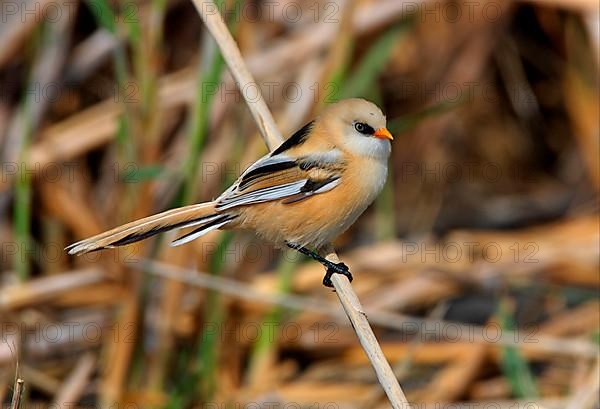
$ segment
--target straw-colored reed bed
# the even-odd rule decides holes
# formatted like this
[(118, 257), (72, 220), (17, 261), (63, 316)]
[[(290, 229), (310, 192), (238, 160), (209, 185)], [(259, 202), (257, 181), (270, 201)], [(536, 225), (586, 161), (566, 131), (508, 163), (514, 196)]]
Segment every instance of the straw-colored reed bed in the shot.
[[(252, 235), (216, 232), (181, 248), (169, 248), (167, 236), (116, 250), (74, 258), (61, 251), (66, 245), (131, 219), (185, 203), (211, 199), (267, 149), (218, 50), (191, 2), (155, 0), (131, 3), (92, 0), (84, 2), (35, 0), (0, 4), (0, 140), (2, 163), (0, 186), (0, 402), (9, 407), (20, 399), (20, 407), (202, 408), (385, 408), (389, 404), (335, 294), (321, 286), (322, 266), (270, 248)], [(378, 102), (385, 109), (394, 141), (388, 184), (378, 201), (338, 243), (339, 254), (355, 275), (353, 286), (412, 407), (528, 408), (592, 408), (598, 406), (599, 274), (598, 3), (589, 1), (479, 2), (411, 2), (394, 0), (253, 2), (226, 0), (226, 21), (283, 134), (291, 133), (333, 99), (358, 95)]]

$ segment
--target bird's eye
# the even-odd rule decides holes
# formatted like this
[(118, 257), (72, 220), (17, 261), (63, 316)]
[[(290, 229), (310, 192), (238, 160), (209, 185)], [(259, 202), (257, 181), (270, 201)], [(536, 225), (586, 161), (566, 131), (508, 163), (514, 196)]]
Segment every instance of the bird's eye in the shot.
[(356, 131), (363, 134), (368, 135), (370, 135), (374, 133), (374, 129), (370, 126), (364, 123), (360, 122), (356, 122), (354, 126)]

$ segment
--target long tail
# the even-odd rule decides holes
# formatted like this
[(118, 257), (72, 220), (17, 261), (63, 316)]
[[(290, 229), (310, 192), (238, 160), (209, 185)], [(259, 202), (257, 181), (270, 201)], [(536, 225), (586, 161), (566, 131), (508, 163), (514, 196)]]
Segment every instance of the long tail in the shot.
[(166, 231), (193, 226), (199, 226), (197, 229), (172, 242), (171, 245), (175, 246), (186, 243), (212, 230), (220, 228), (233, 219), (231, 215), (224, 213), (217, 213), (212, 202), (191, 205), (170, 210), (134, 221), (97, 235), (70, 245), (64, 249), (70, 254), (82, 254), (107, 248), (111, 248), (130, 244)]

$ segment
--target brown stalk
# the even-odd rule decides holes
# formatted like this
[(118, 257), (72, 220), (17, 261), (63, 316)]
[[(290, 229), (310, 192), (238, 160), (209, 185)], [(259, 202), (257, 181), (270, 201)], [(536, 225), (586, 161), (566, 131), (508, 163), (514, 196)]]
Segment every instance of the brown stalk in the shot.
[(87, 385), (96, 365), (96, 359), (93, 353), (89, 352), (80, 357), (75, 366), (56, 394), (53, 405), (56, 407), (61, 407), (79, 401), (80, 398), (86, 386)]
[(102, 282), (106, 279), (104, 272), (96, 268), (66, 272), (62, 274), (35, 279), (30, 280), (23, 284), (16, 284), (3, 287), (0, 291), (0, 311), (7, 311), (32, 305), (37, 305), (76, 290)]

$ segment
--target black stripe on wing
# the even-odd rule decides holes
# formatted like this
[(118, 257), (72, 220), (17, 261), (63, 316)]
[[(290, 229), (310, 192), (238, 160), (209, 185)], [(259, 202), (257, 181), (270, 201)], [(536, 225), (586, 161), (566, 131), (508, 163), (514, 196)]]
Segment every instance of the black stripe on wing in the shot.
[(340, 176), (333, 176), (323, 180), (307, 180), (305, 184), (301, 188), (299, 193), (289, 197), (283, 200), (282, 203), (286, 204), (290, 204), (295, 203), (308, 198), (316, 194), (328, 191), (335, 187), (339, 184)]
[(238, 185), (238, 189), (242, 190), (249, 186), (255, 180), (266, 174), (275, 174), (280, 171), (286, 170), (292, 168), (296, 166), (296, 161), (291, 160), (289, 161), (272, 163), (257, 167), (254, 169), (243, 175)]
[(287, 139), (276, 149), (272, 152), (270, 156), (274, 156), (280, 154), (293, 147), (298, 146), (305, 142), (306, 139), (312, 128), (314, 121), (311, 121), (305, 125), (297, 131)]
[(334, 176), (324, 180), (308, 180), (305, 184), (301, 189), (301, 192), (310, 194), (318, 192), (319, 190), (323, 188), (327, 185), (339, 179), (339, 176)]

